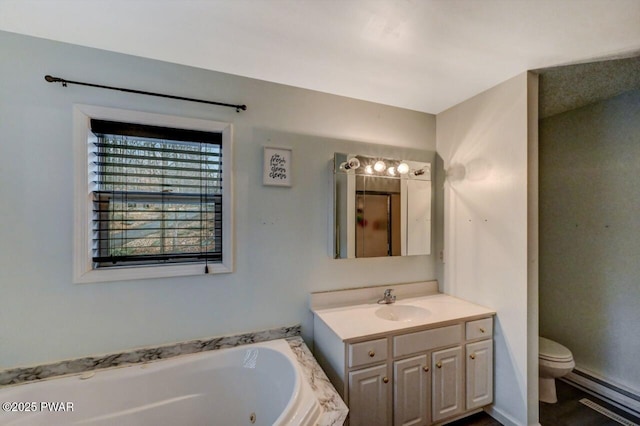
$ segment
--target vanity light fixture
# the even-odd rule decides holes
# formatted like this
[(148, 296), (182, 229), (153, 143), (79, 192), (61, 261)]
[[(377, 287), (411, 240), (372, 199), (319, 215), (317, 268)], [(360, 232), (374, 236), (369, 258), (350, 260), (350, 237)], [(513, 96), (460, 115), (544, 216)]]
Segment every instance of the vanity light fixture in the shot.
[(407, 179), (417, 179), (422, 180), (430, 177), (430, 166), (416, 161), (400, 160), (385, 158), (377, 156), (370, 156), (351, 154), (336, 154), (334, 161), (335, 167), (335, 172), (339, 172), (348, 174)]
[(382, 161), (380, 160), (376, 162), (373, 167), (375, 171), (380, 172), (382, 172), (387, 168), (385, 163)]

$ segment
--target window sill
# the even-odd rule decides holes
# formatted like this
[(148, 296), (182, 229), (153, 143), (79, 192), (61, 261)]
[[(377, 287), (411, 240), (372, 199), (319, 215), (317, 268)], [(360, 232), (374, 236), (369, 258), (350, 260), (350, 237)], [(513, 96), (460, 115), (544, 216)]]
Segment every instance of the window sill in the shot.
[(110, 268), (96, 269), (82, 272), (77, 270), (74, 276), (74, 283), (80, 284), (87, 283), (149, 279), (190, 276), (205, 275), (213, 275), (233, 272), (233, 269), (227, 265), (217, 263), (208, 265), (209, 274), (204, 273), (204, 263), (197, 263), (185, 265), (165, 265), (143, 266), (116, 267)]

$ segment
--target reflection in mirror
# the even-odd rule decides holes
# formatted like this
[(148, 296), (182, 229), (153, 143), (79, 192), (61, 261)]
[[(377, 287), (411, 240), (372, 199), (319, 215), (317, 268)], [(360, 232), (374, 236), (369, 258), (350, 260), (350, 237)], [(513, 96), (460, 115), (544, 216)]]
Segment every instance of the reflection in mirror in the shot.
[(334, 192), (335, 258), (353, 258), (414, 255), (430, 255), (431, 239), (431, 170), (430, 163), (374, 157), (351, 154), (336, 153), (334, 157)]
[(366, 176), (356, 175), (356, 212), (355, 243), (356, 257), (369, 257), (396, 256), (401, 254), (400, 231), (401, 227), (400, 216), (401, 205), (400, 200), (400, 180), (381, 177)]

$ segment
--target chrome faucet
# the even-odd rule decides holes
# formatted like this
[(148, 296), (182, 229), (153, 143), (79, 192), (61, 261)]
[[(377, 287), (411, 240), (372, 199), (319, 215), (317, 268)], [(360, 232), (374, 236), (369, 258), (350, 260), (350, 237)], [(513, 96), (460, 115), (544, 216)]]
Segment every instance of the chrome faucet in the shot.
[(392, 294), (393, 289), (386, 289), (382, 298), (377, 301), (378, 304), (391, 304), (395, 302), (396, 300), (396, 296)]

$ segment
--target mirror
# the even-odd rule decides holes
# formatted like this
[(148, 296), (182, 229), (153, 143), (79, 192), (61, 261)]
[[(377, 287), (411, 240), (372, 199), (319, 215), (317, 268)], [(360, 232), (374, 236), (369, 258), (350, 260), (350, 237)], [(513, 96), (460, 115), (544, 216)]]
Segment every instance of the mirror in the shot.
[(375, 157), (354, 154), (334, 153), (334, 258), (353, 258), (422, 255), (431, 254), (431, 163)]

